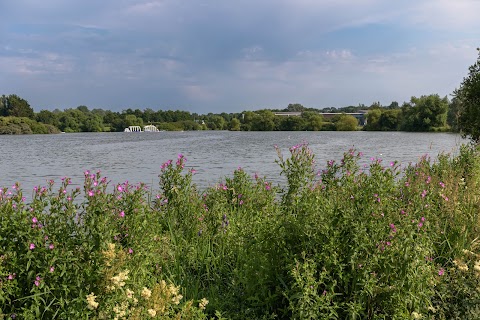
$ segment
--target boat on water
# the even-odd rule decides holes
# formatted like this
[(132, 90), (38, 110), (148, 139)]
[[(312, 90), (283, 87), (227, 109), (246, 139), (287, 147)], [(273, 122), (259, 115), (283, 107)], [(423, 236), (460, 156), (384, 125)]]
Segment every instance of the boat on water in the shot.
[(124, 129), (124, 132), (162, 132), (154, 125), (147, 125), (143, 127), (143, 131), (141, 127), (142, 126), (129, 126), (129, 127)]

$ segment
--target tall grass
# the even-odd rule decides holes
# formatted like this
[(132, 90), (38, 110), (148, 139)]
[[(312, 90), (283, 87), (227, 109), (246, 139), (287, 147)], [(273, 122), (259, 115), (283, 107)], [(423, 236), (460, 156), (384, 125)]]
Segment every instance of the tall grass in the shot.
[[(84, 190), (70, 189), (68, 178), (64, 178), (58, 190), (54, 190), (54, 181), (35, 189), (32, 203), (26, 203), (19, 185), (0, 190), (0, 318), (43, 319), (118, 319), (173, 318), (206, 319), (479, 319), (480, 250), (478, 238), (480, 164), (479, 152), (473, 147), (463, 146), (457, 156), (441, 155), (435, 160), (424, 157), (416, 164), (402, 169), (397, 163), (382, 164), (381, 159), (373, 159), (365, 168), (358, 165), (362, 154), (351, 149), (338, 161), (331, 161), (317, 168), (314, 155), (306, 144), (291, 147), (286, 158), (279, 152), (278, 163), (287, 182), (285, 186), (275, 186), (263, 178), (250, 175), (241, 168), (218, 184), (202, 191), (191, 182), (195, 170), (185, 168), (186, 159), (183, 155), (162, 165), (158, 193), (128, 182), (112, 185), (99, 173), (85, 172)], [(85, 201), (74, 200), (83, 192)]]

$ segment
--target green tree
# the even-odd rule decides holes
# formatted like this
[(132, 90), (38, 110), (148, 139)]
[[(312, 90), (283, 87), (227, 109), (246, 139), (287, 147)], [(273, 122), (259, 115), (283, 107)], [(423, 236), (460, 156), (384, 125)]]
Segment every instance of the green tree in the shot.
[(335, 127), (337, 131), (353, 131), (357, 130), (358, 122), (358, 121), (354, 116), (345, 114), (341, 114), (335, 122)]
[(8, 96), (2, 95), (0, 102), (0, 116), (26, 117), (31, 119), (35, 118), (34, 110), (29, 105), (28, 101), (14, 94)]
[(300, 117), (294, 116), (290, 116), (288, 117), (282, 117), (279, 125), (280, 127), (279, 129), (282, 131), (301, 131), (305, 129), (305, 119)]
[(403, 120), (401, 125), (403, 130), (412, 131), (433, 131), (434, 129), (446, 126), (447, 113), (449, 104), (448, 97), (440, 98), (438, 94), (432, 94), (428, 96), (424, 95), (419, 98), (416, 97), (412, 97), (409, 103), (406, 103), (402, 106)]
[(385, 110), (381, 115), (378, 122), (379, 129), (382, 131), (397, 131), (400, 124), (401, 114), (401, 110), (399, 109), (388, 109), (390, 110)]
[(320, 131), (322, 128), (324, 120), (323, 116), (317, 112), (311, 111), (306, 111), (302, 113), (302, 118), (305, 119), (305, 129), (311, 131)]
[(464, 137), (470, 137), (476, 144), (480, 143), (480, 50), (478, 47), (477, 49), (479, 53), (477, 60), (473, 65), (469, 67), (469, 72), (468, 76), (464, 78), (459, 89), (454, 91), (454, 95), (458, 100), (458, 126), (461, 132)]
[(257, 112), (258, 116), (254, 118), (251, 129), (255, 131), (273, 131), (275, 128), (275, 122), (274, 120), (275, 116), (273, 112), (269, 110), (261, 110)]
[(305, 109), (306, 108), (302, 105), (298, 103), (294, 103), (296, 104), (289, 104), (285, 110), (285, 111), (290, 112), (303, 112)]
[(232, 118), (229, 123), (228, 129), (231, 131), (240, 131), (241, 125), (240, 121), (236, 118)]
[(370, 131), (379, 131), (380, 129), (380, 125), (379, 121), (382, 114), (382, 110), (378, 108), (376, 108), (368, 111), (367, 116), (367, 123), (364, 128), (365, 130)]
[(52, 125), (56, 127), (59, 127), (60, 123), (57, 114), (48, 110), (41, 110), (40, 112), (35, 115), (35, 120), (42, 123)]

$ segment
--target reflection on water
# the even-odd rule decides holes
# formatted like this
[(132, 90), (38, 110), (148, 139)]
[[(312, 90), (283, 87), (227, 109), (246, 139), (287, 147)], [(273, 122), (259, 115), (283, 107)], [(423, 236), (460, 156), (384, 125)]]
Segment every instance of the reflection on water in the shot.
[(416, 162), (424, 153), (434, 157), (441, 152), (455, 152), (461, 143), (467, 143), (459, 135), (446, 133), (363, 132), (248, 132), (202, 131), (197, 132), (123, 133), (87, 133), (48, 135), (0, 136), (0, 186), (9, 187), (18, 181), (25, 191), (32, 190), (35, 185), (45, 185), (45, 181), (51, 179), (56, 181), (65, 176), (71, 177), (74, 186), (83, 186), (83, 174), (85, 170), (95, 171), (99, 170), (114, 183), (119, 183), (127, 180), (132, 183), (144, 182), (156, 189), (161, 164), (169, 159), (175, 159), (180, 152), (187, 157), (187, 167), (193, 167), (198, 171), (193, 180), (201, 189), (214, 184), (240, 166), (251, 174), (256, 173), (276, 182), (280, 181), (280, 169), (275, 163), (277, 156), (273, 145), (278, 145), (284, 155), (288, 156), (288, 148), (298, 143), (307, 142), (314, 152), (320, 170), (329, 159), (340, 159), (345, 152), (352, 147), (364, 154), (364, 162), (368, 163), (370, 157), (382, 158), (385, 163), (396, 160), (405, 165), (411, 162)]

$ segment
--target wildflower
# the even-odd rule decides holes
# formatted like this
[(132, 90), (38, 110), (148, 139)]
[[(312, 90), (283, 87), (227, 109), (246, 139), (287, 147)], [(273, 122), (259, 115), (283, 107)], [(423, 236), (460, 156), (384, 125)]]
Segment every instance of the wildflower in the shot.
[(12, 273), (14, 274), (9, 274), (7, 278), (8, 280), (12, 280), (16, 277), (16, 273)]
[(178, 295), (177, 295), (172, 298), (172, 302), (176, 305), (177, 305), (181, 302), (180, 301), (183, 297), (184, 296), (180, 294)]
[(422, 194), (421, 195), (423, 199), (426, 195), (427, 193), (427, 190), (423, 190)]
[(469, 270), (468, 266), (463, 261), (459, 261), (455, 260), (453, 262), (456, 267), (457, 265), (457, 268), (461, 271), (465, 271), (465, 272)]
[(50, 273), (53, 273), (55, 269), (54, 266), (50, 266), (50, 270), (49, 268)]
[(205, 298), (202, 298), (199, 303), (199, 307), (201, 310), (205, 310), (206, 305), (210, 302)]
[(480, 261), (476, 261), (474, 266), (474, 270), (477, 272), (480, 272)]
[(118, 191), (121, 192), (123, 191), (123, 189), (121, 185), (118, 185), (117, 188)]
[(30, 243), (29, 248), (31, 250), (35, 249), (35, 244), (34, 243)]
[(95, 301), (96, 296), (95, 296), (93, 292), (86, 296), (86, 298), (88, 305), (88, 309), (93, 310), (97, 309), (99, 303)]
[(392, 232), (396, 233), (397, 231), (397, 230), (394, 224), (392, 224), (394, 223), (390, 224), (390, 229), (391, 227)]
[(50, 244), (49, 247), (50, 250), (53, 250), (54, 249), (54, 245), (52, 244)]
[(417, 228), (422, 228), (423, 226), (423, 222), (419, 222), (417, 226), (419, 227)]
[(147, 289), (149, 288), (143, 287), (141, 294), (141, 296), (147, 300), (150, 298), (151, 294), (151, 290)]
[(88, 196), (93, 197), (95, 193), (94, 192), (93, 190), (89, 190), (88, 192)]
[(422, 317), (422, 315), (421, 314), (414, 311), (411, 315), (412, 315), (413, 319), (421, 319)]
[(133, 254), (133, 249), (131, 248), (129, 248), (128, 251), (129, 254)]
[(32, 223), (36, 224), (38, 221), (39, 220), (35, 217), (32, 218)]
[(127, 299), (132, 299), (134, 294), (134, 291), (130, 290), (131, 289), (126, 289), (126, 293)]
[(39, 286), (42, 279), (40, 276), (37, 276), (34, 282), (35, 286), (39, 287), (37, 286)]
[(125, 212), (123, 211), (122, 210), (119, 214), (119, 217), (123, 218), (125, 216)]
[(245, 202), (242, 200), (241, 200), (239, 201), (239, 205), (241, 205)]
[(271, 190), (271, 189), (270, 185), (266, 182), (265, 184), (265, 188), (267, 191)]
[(438, 272), (439, 277), (440, 276), (443, 276), (445, 271), (443, 268), (440, 268)]
[(115, 286), (120, 287), (126, 286), (125, 285), (125, 280), (128, 280), (128, 276), (129, 270), (125, 270), (124, 272), (121, 272), (117, 275), (112, 277), (111, 280)]
[(148, 313), (152, 318), (156, 316), (156, 311), (153, 309), (148, 309), (147, 311)]
[(439, 182), (439, 185), (443, 188), (445, 188), (445, 184), (443, 182)]

